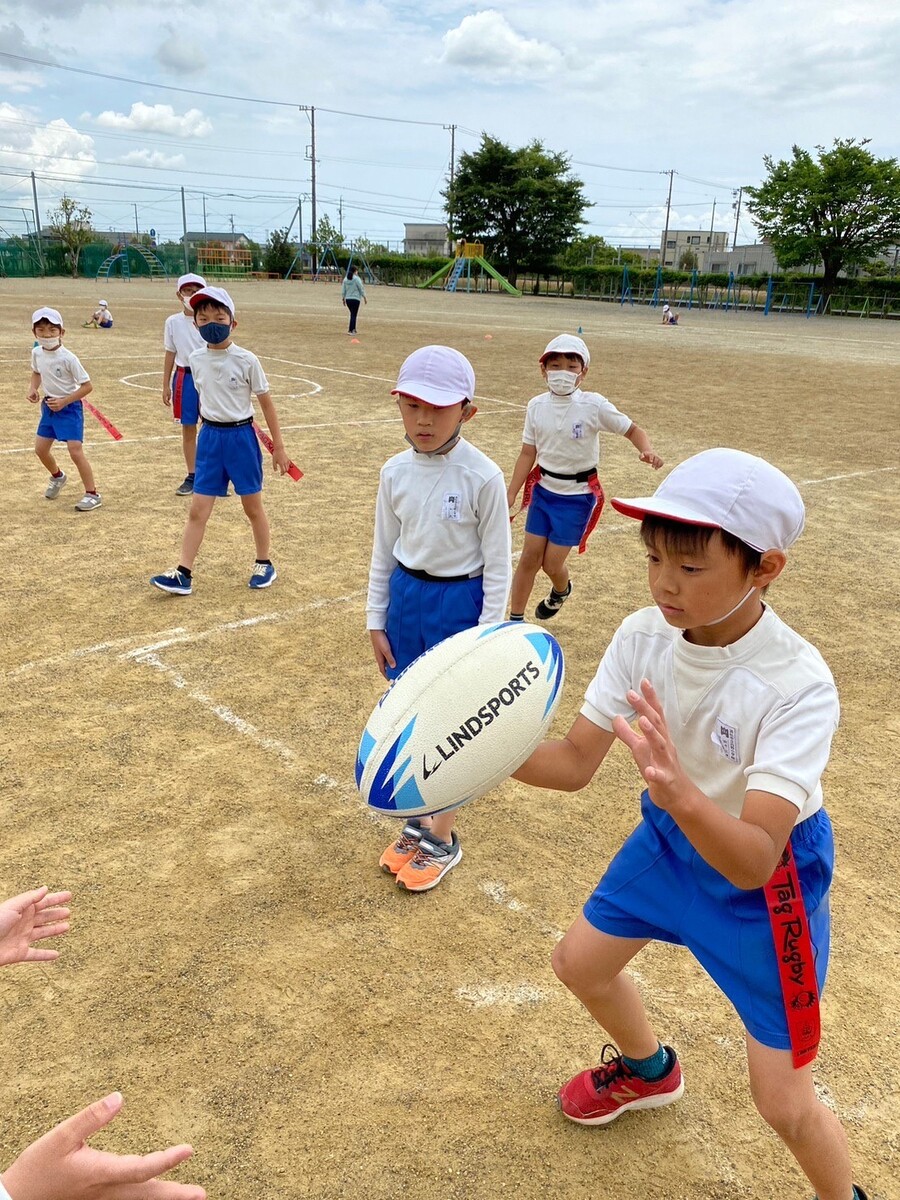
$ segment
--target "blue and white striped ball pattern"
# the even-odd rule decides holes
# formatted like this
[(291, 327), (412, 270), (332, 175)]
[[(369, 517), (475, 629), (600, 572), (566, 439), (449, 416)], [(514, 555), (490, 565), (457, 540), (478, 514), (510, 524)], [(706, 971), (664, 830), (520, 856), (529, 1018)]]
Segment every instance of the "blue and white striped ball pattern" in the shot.
[(380, 812), (406, 819), (458, 806), (481, 796), (511, 775), (542, 740), (561, 697), (565, 667), (560, 644), (540, 627), (520, 622), (506, 622), (462, 631), (422, 655), (398, 677), (376, 706), (362, 735), (356, 762), (356, 784), (369, 805)]

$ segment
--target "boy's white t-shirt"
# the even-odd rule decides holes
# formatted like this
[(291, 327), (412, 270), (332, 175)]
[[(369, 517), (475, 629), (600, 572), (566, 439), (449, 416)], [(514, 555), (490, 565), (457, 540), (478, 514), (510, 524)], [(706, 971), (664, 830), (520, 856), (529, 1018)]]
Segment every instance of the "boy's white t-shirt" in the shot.
[(504, 620), (512, 573), (510, 525), (505, 482), (499, 466), (463, 438), (447, 454), (427, 455), (408, 449), (389, 459), (382, 467), (376, 504), (375, 531), (367, 603), (367, 629), (385, 629), (388, 606), (390, 577), (398, 563), (433, 575), (448, 577), (483, 572), (483, 603), (480, 625)]
[[(590, 470), (598, 466), (600, 454), (599, 432), (626, 434), (634, 423), (602, 395), (577, 389), (569, 396), (555, 396), (549, 391), (533, 398), (528, 404), (522, 442), (536, 447), (538, 465), (558, 474), (571, 475)], [(590, 493), (588, 483), (544, 475), (539, 484), (547, 490), (562, 495), (576, 495)]]
[(269, 384), (259, 360), (252, 352), (232, 344), (224, 350), (211, 350), (204, 344), (203, 348), (196, 350), (190, 355), (189, 362), (200, 400), (201, 414), (204, 419), (219, 422), (234, 422), (253, 417), (252, 395), (269, 392)]
[(586, 693), (581, 715), (610, 733), (616, 714), (632, 722), (635, 714), (625, 697), (628, 690), (640, 691), (641, 679), (648, 678), (660, 698), (666, 722), (686, 774), (703, 793), (735, 818), (740, 816), (748, 789), (780, 795), (798, 808), (798, 822), (814, 814), (824, 803), (820, 779), (828, 760), (831, 741), (839, 721), (839, 702), (832, 674), (817, 650), (766, 607), (758, 623), (742, 638), (727, 647), (702, 647), (685, 641), (682, 631), (669, 626), (657, 608), (651, 606), (628, 617), (617, 630)]
[(175, 366), (184, 368), (189, 366), (190, 355), (196, 350), (205, 348), (206, 344), (203, 340), (191, 316), (175, 313), (166, 318), (164, 329), (164, 350), (175, 354)]
[(63, 346), (50, 352), (38, 346), (32, 349), (31, 365), (33, 371), (40, 374), (42, 391), (48, 399), (61, 399), (70, 396), (83, 384), (90, 381), (90, 377), (75, 354)]

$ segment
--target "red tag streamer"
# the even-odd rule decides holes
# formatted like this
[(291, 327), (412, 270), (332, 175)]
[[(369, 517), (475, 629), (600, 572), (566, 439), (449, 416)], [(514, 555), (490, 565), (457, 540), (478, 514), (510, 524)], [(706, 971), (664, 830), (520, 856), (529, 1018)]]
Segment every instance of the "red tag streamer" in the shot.
[[(274, 443), (268, 434), (254, 421), (253, 428), (259, 441), (271, 455), (274, 451)], [(289, 461), (287, 473), (293, 480), (298, 481), (303, 478), (303, 472), (293, 461)]]
[(90, 412), (111, 436), (115, 440), (122, 440), (124, 435), (95, 407), (86, 400), (82, 399), (83, 406)]
[[(588, 522), (578, 547), (579, 554), (584, 553), (586, 549), (588, 539), (599, 521), (605, 502), (605, 495), (598, 477), (595, 472), (587, 482), (591, 492), (595, 498), (595, 503)], [(541, 468), (537, 465), (532, 468), (526, 479), (523, 490), (521, 507), (517, 513), (511, 516), (511, 521), (530, 505), (535, 485), (539, 482), (542, 476)]]
[(791, 847), (788, 843), (776, 869), (764, 889), (777, 958), (782, 994), (788, 1026), (794, 1068), (798, 1069), (815, 1060), (820, 1040), (820, 1005), (814, 958), (807, 916)]

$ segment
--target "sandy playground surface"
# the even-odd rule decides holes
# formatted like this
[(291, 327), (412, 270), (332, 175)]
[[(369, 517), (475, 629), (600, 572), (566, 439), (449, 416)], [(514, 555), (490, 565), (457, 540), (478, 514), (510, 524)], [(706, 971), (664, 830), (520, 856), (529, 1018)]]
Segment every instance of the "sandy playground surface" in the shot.
[[(627, 1117), (605, 1131), (570, 1126), (553, 1106), (558, 1084), (597, 1058), (604, 1038), (550, 972), (549, 953), (638, 816), (639, 777), (621, 746), (589, 788), (570, 797), (507, 784), (460, 816), (464, 861), (438, 890), (420, 898), (398, 892), (376, 863), (397, 825), (364, 813), (351, 778), (359, 732), (381, 688), (364, 627), (364, 597), (378, 467), (403, 444), (389, 388), (404, 355), (420, 344), (446, 340), (472, 358), (481, 408), (470, 436), (510, 473), (520, 442), (524, 403), (540, 388), (534, 360), (550, 335), (582, 326), (595, 356), (589, 381), (649, 431), (668, 465), (710, 445), (729, 444), (769, 456), (798, 482), (808, 506), (808, 528), (770, 598), (780, 614), (820, 648), (838, 679), (844, 714), (825, 784), (837, 838), (833, 953), (817, 1085), (846, 1123), (861, 1183), (884, 1200), (900, 1196), (897, 1030), (900, 1026), (897, 824), (897, 391), (900, 327), (890, 323), (686, 312), (678, 329), (661, 328), (653, 310), (544, 299), (449, 295), (372, 287), (352, 346), (335, 286), (292, 283), (235, 284), (240, 342), (262, 357), (302, 483), (266, 478), (278, 583), (266, 593), (248, 591), (253, 545), (237, 499), (219, 501), (198, 561), (192, 598), (166, 597), (147, 586), (149, 575), (175, 565), (187, 501), (173, 494), (184, 473), (179, 435), (160, 402), (163, 321), (175, 302), (166, 284), (0, 280), (0, 466), (4, 512), (2, 836), (0, 895), (44, 883), (75, 892), (77, 918), (56, 965), (17, 968), (0, 978), (3, 1078), (0, 1164), (62, 1116), (117, 1087), (127, 1095), (128, 1109), (96, 1144), (126, 1152), (191, 1140), (197, 1157), (176, 1176), (202, 1183), (216, 1200), (367, 1197), (667, 1200), (806, 1199), (810, 1190), (776, 1138), (757, 1118), (746, 1088), (741, 1032), (732, 1010), (684, 951), (650, 946), (633, 965), (654, 1022), (681, 1055), (688, 1088), (678, 1106)], [(52, 504), (41, 498), (47, 477), (31, 452), (37, 411), (26, 403), (32, 308), (55, 304), (96, 387), (91, 399), (125, 434), (116, 444), (88, 416), (88, 448), (104, 503), (99, 512), (76, 514), (77, 479)], [(574, 564), (575, 595), (552, 626), (566, 653), (568, 682), (555, 730), (568, 729), (607, 640), (626, 613), (648, 602), (636, 525), (608, 510), (587, 554)], [(603, 439), (606, 494), (642, 494), (657, 483), (623, 439)], [(117, 321), (111, 333), (80, 328), (102, 294)]]

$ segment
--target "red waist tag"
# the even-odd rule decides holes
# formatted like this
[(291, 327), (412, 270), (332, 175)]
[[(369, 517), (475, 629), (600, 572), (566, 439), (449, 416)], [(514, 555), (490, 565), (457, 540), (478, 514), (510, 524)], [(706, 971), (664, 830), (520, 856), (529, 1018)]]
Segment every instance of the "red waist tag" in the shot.
[(814, 957), (807, 916), (791, 847), (788, 843), (776, 869), (764, 889), (777, 958), (782, 994), (788, 1026), (794, 1068), (798, 1069), (812, 1062), (816, 1057), (820, 1040), (820, 1008)]
[(601, 484), (596, 473), (587, 482), (595, 498), (594, 507), (578, 547), (579, 554), (584, 553), (586, 549), (588, 539), (599, 521), (605, 502), (605, 495)]

